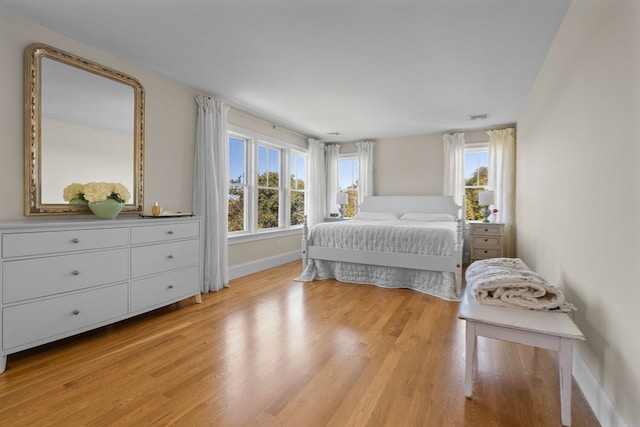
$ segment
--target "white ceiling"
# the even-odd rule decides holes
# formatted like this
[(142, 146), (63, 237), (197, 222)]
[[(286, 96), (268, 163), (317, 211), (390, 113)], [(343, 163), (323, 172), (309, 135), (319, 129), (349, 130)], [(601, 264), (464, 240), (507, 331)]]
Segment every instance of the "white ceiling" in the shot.
[[(567, 10), (570, 0), (101, 0), (0, 0), (1, 9), (112, 55), (174, 79), (235, 106), (309, 136), (328, 141), (349, 141), (473, 129), (515, 123), (525, 100)], [(488, 120), (469, 120), (469, 115), (489, 113)]]

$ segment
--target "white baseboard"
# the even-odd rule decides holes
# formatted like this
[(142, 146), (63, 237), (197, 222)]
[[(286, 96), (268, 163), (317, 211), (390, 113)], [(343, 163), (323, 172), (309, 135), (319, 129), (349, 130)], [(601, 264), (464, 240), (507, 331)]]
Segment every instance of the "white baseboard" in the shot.
[(616, 408), (607, 394), (591, 371), (589, 367), (577, 351), (573, 351), (573, 375), (586, 399), (602, 427), (630, 427), (626, 420), (619, 414)]
[(298, 250), (285, 253), (251, 262), (249, 263), (241, 264), (229, 267), (229, 279), (233, 279), (264, 270), (284, 264), (297, 260), (301, 260), (300, 268), (302, 273), (302, 263), (300, 250)]

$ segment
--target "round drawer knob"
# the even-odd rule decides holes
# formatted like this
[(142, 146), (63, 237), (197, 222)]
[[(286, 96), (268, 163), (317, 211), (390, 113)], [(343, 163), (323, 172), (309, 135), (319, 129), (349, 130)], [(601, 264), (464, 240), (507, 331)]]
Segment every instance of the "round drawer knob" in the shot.
[(169, 255), (168, 258), (168, 259), (172, 259), (175, 257), (173, 255)]
[(169, 289), (173, 289), (175, 287), (173, 285), (169, 285), (168, 287)]
[(73, 316), (74, 315), (78, 315), (80, 312), (80, 311), (76, 309), (72, 311)]
[(175, 233), (171, 230), (170, 229), (167, 233), (167, 234), (172, 235)]
[(78, 238), (74, 238), (70, 241), (73, 243), (79, 243), (80, 240)]
[(77, 270), (73, 270), (75, 271), (72, 271), (72, 274), (76, 276), (80, 274), (81, 273)]

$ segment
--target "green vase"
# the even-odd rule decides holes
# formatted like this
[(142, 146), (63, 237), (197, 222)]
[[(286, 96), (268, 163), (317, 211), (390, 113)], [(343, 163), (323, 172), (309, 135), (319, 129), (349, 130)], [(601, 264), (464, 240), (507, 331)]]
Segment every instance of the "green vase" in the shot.
[(69, 201), (69, 204), (81, 204), (86, 205), (89, 203), (83, 198), (74, 198)]
[(117, 217), (124, 207), (124, 203), (118, 201), (114, 199), (109, 198), (105, 200), (97, 202), (89, 202), (88, 205), (89, 209), (99, 218), (106, 219), (113, 219)]

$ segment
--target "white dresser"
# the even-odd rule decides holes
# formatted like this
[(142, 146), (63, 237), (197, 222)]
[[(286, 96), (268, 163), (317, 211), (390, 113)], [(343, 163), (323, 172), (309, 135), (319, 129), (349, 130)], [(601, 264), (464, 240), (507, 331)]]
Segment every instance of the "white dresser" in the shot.
[(36, 220), (0, 223), (1, 260), (0, 267), (1, 312), (0, 323), (0, 372), (4, 371), (8, 354), (13, 353), (118, 321), (193, 296), (200, 299), (203, 244), (201, 219), (194, 217), (176, 218), (99, 220), (95, 219)]

